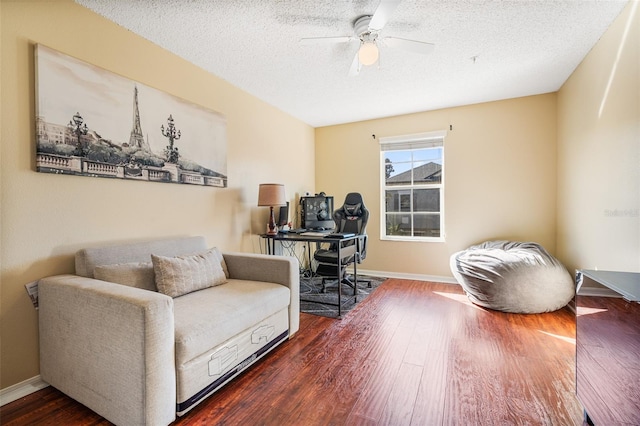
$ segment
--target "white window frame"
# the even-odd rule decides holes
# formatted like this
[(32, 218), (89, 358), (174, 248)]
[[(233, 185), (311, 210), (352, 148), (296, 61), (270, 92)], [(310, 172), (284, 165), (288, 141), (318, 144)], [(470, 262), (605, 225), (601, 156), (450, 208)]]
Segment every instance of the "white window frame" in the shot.
[[(445, 207), (444, 203), (445, 179), (445, 151), (444, 142), (447, 132), (445, 131), (435, 131), (422, 133), (389, 137), (383, 137), (379, 139), (380, 149), (380, 239), (393, 241), (434, 242), (445, 242)], [(408, 191), (415, 189), (434, 189), (439, 188), (440, 202), (440, 236), (436, 237), (412, 236), (387, 235), (386, 222), (386, 206), (385, 197), (387, 189), (398, 190), (406, 189)], [(442, 167), (440, 183), (436, 184), (431, 183), (427, 184), (394, 185), (387, 187), (385, 174), (386, 166), (385, 160), (387, 152), (394, 150), (405, 150), (431, 148), (437, 147), (442, 147)], [(413, 218), (413, 206), (410, 210)]]

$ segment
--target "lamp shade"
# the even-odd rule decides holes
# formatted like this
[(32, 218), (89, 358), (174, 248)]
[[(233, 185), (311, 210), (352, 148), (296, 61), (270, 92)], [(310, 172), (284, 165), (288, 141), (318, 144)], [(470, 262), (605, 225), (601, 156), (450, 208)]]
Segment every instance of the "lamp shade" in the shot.
[(277, 206), (286, 205), (286, 201), (285, 190), (284, 185), (280, 184), (275, 184), (270, 183), (266, 184), (260, 184), (259, 187), (258, 202), (258, 206)]

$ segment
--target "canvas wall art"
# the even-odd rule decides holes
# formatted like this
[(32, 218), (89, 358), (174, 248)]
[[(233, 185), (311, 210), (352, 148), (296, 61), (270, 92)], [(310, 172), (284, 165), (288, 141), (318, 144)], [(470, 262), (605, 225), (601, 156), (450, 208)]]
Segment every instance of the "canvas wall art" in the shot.
[(219, 187), (227, 187), (227, 150), (226, 119), (219, 113), (123, 77), (69, 56), (42, 45), (36, 45), (36, 168), (38, 172)]

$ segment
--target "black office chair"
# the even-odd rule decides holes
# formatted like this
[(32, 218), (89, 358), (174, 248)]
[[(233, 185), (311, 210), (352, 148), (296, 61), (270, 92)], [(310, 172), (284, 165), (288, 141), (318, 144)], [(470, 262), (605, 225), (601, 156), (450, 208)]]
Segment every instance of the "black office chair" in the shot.
[[(336, 227), (334, 232), (343, 233), (353, 233), (359, 236), (360, 252), (343, 259), (341, 268), (340, 277), (336, 277), (338, 258), (336, 243), (330, 244), (328, 248), (321, 248), (315, 251), (314, 258), (317, 262), (316, 275), (323, 277), (322, 283), (323, 287), (321, 291), (326, 292), (326, 281), (330, 279), (334, 279), (338, 282), (345, 283), (356, 290), (355, 284), (350, 278), (347, 273), (347, 267), (356, 262), (360, 263), (366, 258), (367, 242), (366, 226), (369, 218), (369, 211), (365, 206), (362, 197), (360, 193), (349, 193), (346, 197), (343, 206), (333, 212), (333, 217)], [(370, 288), (372, 283), (367, 280), (358, 280), (367, 283)]]

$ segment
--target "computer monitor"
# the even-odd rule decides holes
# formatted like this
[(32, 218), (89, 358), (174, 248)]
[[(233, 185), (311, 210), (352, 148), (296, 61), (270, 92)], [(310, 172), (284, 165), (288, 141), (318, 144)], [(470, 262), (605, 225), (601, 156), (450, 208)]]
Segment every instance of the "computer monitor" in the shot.
[(285, 206), (280, 206), (278, 218), (277, 223), (278, 228), (285, 226), (289, 223), (289, 202), (287, 202)]
[(301, 224), (302, 228), (315, 230), (324, 229), (329, 230), (335, 228), (335, 224), (332, 218), (333, 212), (333, 196), (328, 196), (316, 195), (318, 196), (305, 197), (301, 197), (300, 201), (301, 207)]

